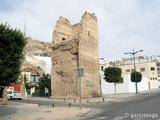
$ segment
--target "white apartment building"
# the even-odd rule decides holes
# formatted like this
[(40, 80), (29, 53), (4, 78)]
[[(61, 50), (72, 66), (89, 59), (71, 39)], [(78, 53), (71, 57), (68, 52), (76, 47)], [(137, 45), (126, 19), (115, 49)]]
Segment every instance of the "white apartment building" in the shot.
[(159, 85), (160, 88), (160, 60), (158, 60), (157, 65), (157, 72)]
[[(156, 61), (153, 56), (149, 58), (150, 57), (139, 56), (141, 57), (136, 58), (136, 71), (141, 72), (142, 76), (142, 81), (138, 83), (138, 90), (139, 92), (147, 90), (159, 88), (158, 77), (157, 72), (157, 68)], [(119, 83), (116, 83), (116, 87), (117, 91), (115, 92), (120, 93), (130, 93), (135, 92), (135, 83), (133, 82), (131, 82), (131, 78), (130, 76), (132, 71), (134, 70), (133, 61), (132, 59), (122, 59), (122, 61), (115, 62), (114, 66), (120, 67), (122, 70), (122, 74), (123, 82)], [(102, 69), (101, 70), (101, 82), (102, 94), (114, 94), (114, 83), (110, 83), (106, 82), (103, 78), (104, 78), (104, 73)], [(105, 63), (102, 63), (102, 60), (100, 65), (101, 67), (104, 66), (104, 68), (111, 66), (112, 65), (105, 65)], [(119, 64), (116, 64), (117, 63)]]
[[(142, 78), (148, 79), (148, 89), (151, 90), (149, 89), (154, 89), (159, 87), (158, 83), (157, 68), (156, 63), (154, 62), (147, 62), (145, 63), (137, 63), (136, 66), (136, 71), (140, 72), (142, 74)], [(121, 65), (117, 67), (120, 67), (122, 70), (122, 76), (129, 75), (134, 71), (134, 65), (132, 64), (128, 65)]]

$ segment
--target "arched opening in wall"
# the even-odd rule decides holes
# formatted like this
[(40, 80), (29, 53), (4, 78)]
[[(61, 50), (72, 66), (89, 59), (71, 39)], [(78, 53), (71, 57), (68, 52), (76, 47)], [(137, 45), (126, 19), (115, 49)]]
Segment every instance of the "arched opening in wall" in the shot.
[(62, 40), (66, 40), (63, 36)]

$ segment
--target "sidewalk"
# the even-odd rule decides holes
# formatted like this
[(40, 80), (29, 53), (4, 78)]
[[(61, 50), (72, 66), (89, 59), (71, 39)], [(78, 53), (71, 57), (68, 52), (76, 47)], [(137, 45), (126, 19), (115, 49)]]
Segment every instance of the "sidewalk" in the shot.
[[(46, 98), (40, 97), (30, 97), (32, 98), (23, 99), (26, 100), (41, 101), (46, 101), (58, 103), (63, 103), (68, 104), (66, 103), (78, 104), (79, 102), (79, 98), (75, 99), (68, 98), (64, 99), (52, 99), (45, 97)], [(89, 103), (96, 103), (107, 102), (115, 100), (112, 98), (107, 98), (107, 99), (103, 97), (98, 97), (96, 98), (87, 98), (83, 99), (83, 97), (81, 100), (82, 104)]]
[(106, 94), (102, 96), (106, 99), (116, 99), (114, 100), (125, 98), (123, 99), (127, 98), (141, 95), (145, 95), (154, 93), (159, 92), (160, 92), (160, 88), (156, 88), (158, 89), (153, 89), (149, 91), (148, 90), (146, 91), (139, 92), (138, 94), (132, 93), (126, 93), (112, 94)]
[(25, 98), (23, 99), (32, 100), (38, 100), (47, 101), (45, 100), (50, 101), (64, 101), (64, 99), (51, 99), (48, 97), (27, 97), (29, 98)]
[[(5, 106), (1, 106), (0, 104), (0, 108), (4, 108), (2, 109), (0, 109), (0, 120), (64, 120), (72, 118), (77, 116), (80, 115), (84, 114), (90, 110), (87, 108), (83, 108), (80, 110), (79, 108), (75, 107), (49, 107), (39, 106), (35, 104), (17, 104), (13, 103)], [(5, 115), (3, 114), (6, 113)]]

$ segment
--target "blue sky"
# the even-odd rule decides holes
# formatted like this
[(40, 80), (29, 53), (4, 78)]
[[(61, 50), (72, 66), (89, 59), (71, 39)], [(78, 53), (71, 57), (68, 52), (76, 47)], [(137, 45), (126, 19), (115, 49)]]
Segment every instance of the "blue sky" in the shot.
[(160, 52), (159, 39), (160, 41), (160, 0), (46, 0), (0, 0), (0, 22), (4, 23), (8, 22), (12, 27), (23, 30), (24, 26), (24, 20), (26, 23), (26, 34), (34, 39), (45, 41), (52, 41), (52, 33), (59, 16), (63, 16), (69, 19), (73, 25), (74, 24), (79, 22), (82, 14), (86, 11), (93, 13), (94, 12), (98, 18), (99, 36), (99, 43), (100, 57), (110, 58), (114, 58), (125, 57), (124, 53), (134, 49), (138, 50), (143, 48), (144, 52), (140, 54), (159, 54)]

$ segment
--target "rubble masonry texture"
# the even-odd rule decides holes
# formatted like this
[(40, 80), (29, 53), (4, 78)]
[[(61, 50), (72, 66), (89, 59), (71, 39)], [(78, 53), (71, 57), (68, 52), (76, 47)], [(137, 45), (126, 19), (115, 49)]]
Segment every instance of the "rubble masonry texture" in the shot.
[(84, 69), (84, 77), (81, 78), (82, 94), (82, 98), (93, 97), (101, 96), (100, 78), (99, 63), (98, 37), (98, 31), (97, 18), (94, 13), (92, 14), (85, 12), (82, 17), (80, 23), (73, 25), (71, 25), (70, 21), (64, 17), (60, 17), (53, 32), (52, 41), (52, 51), (51, 55), (52, 59), (52, 69), (51, 73), (52, 79), (51, 84), (52, 90), (52, 94), (51, 98), (75, 98), (79, 96), (79, 79), (77, 75), (77, 71), (80, 67)]

